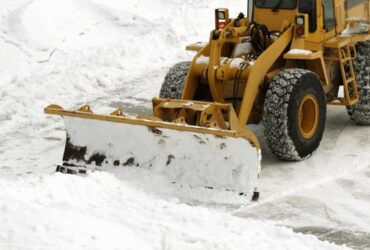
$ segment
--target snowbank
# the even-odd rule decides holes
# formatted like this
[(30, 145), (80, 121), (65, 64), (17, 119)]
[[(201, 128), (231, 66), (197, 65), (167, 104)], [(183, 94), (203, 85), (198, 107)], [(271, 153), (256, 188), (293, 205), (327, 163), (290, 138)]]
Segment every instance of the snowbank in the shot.
[[(29, 153), (34, 149), (26, 145), (24, 138), (36, 140), (53, 130), (62, 129), (63, 125), (58, 119), (47, 117), (43, 114), (43, 108), (52, 103), (57, 103), (67, 108), (75, 108), (85, 103), (106, 106), (122, 106), (122, 103), (148, 105), (148, 100), (158, 95), (161, 83), (168, 68), (177, 61), (190, 60), (193, 54), (185, 51), (185, 45), (198, 41), (207, 41), (213, 22), (213, 9), (220, 5), (231, 6), (234, 14), (241, 9), (246, 9), (245, 1), (181, 1), (165, 2), (160, 0), (150, 1), (140, 0), (131, 2), (116, 0), (103, 1), (95, 0), (36, 0), (32, 1), (17, 0), (9, 2), (0, 2), (2, 18), (0, 29), (0, 111), (0, 152), (13, 150), (32, 157), (36, 152)], [(0, 157), (4, 165), (23, 165), (24, 161)], [(47, 139), (56, 135), (48, 135)]]
[[(1, 88), (0, 95), (5, 102), (1, 102), (0, 108), (7, 111), (0, 119), (4, 133), (14, 129), (14, 125), (20, 129), (26, 120), (43, 120), (42, 109), (47, 103), (58, 102), (66, 106), (74, 106), (78, 103), (90, 101), (103, 95), (110, 90), (114, 90), (125, 86), (133, 88), (131, 81), (140, 75), (150, 75), (153, 71), (163, 70), (175, 62), (191, 58), (192, 53), (185, 52), (185, 45), (200, 40), (208, 40), (209, 31), (212, 26), (213, 8), (222, 2), (205, 1), (188, 3), (181, 1), (166, 3), (162, 1), (151, 1), (149, 6), (147, 1), (137, 1), (129, 3), (116, 0), (102, 1), (67, 0), (63, 1), (49, 0), (39, 0), (35, 1), (17, 1), (13, 4), (1, 3), (6, 21), (0, 28), (3, 34), (3, 43), (0, 47), (7, 57), (2, 56), (0, 60), (1, 65), (9, 65), (1, 73)], [(148, 99), (157, 94), (161, 81), (149, 84), (152, 90), (140, 96)], [(235, 9), (244, 5), (232, 3)], [(5, 130), (11, 120), (12, 129)], [(231, 5), (232, 1), (228, 1), (222, 4)], [(24, 118), (25, 111), (30, 117)]]

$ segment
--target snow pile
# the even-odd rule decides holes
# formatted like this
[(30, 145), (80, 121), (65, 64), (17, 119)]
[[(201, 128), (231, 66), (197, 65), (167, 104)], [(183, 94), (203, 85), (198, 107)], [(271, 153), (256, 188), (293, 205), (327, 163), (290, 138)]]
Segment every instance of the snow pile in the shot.
[[(23, 138), (31, 138), (39, 144), (46, 142), (39, 137), (54, 138), (58, 137), (50, 132), (63, 128), (62, 122), (56, 118), (45, 117), (42, 109), (53, 102), (68, 108), (75, 108), (83, 104), (98, 103), (103, 106), (122, 106), (123, 102), (133, 106), (148, 102), (153, 96), (157, 96), (165, 73), (171, 65), (179, 61), (190, 60), (193, 54), (185, 51), (185, 46), (196, 41), (206, 41), (213, 26), (213, 9), (220, 5), (231, 6), (234, 13), (246, 8), (244, 1), (213, 1), (209, 0), (185, 2), (181, 1), (165, 2), (159, 0), (151, 1), (139, 0), (134, 2), (88, 0), (38, 0), (32, 1), (19, 0), (8, 2), (1, 2), (2, 24), (0, 28), (0, 50), (2, 55), (0, 59), (0, 152), (13, 150), (15, 155), (22, 151), (26, 158), (30, 158), (39, 153)], [(24, 165), (24, 160), (8, 159), (1, 159), (4, 165)], [(28, 161), (36, 168), (40, 162)]]
[(119, 180), (109, 173), (97, 172), (86, 178), (58, 174), (32, 176), (10, 180), (0, 179), (0, 228), (0, 249), (163, 249), (183, 250), (198, 249), (310, 249), (346, 249), (324, 242), (320, 242), (314, 237), (294, 233), (288, 229), (274, 226), (270, 223), (238, 218), (223, 212), (217, 212), (210, 209), (179, 204), (176, 200), (166, 201), (152, 198), (142, 192)]
[[(0, 3), (6, 20), (1, 28), (4, 43), (2, 49), (8, 57), (1, 56), (0, 65), (8, 65), (0, 72), (1, 86), (0, 95), (4, 101), (0, 103), (0, 108), (5, 111), (0, 118), (3, 134), (19, 129), (23, 129), (25, 121), (39, 121), (33, 126), (46, 126), (42, 110), (49, 103), (56, 102), (64, 106), (70, 107), (94, 100), (109, 91), (125, 88), (140, 90), (141, 86), (132, 86), (132, 80), (142, 75), (150, 76), (156, 71), (163, 71), (175, 62), (191, 59), (192, 53), (184, 52), (187, 44), (201, 40), (208, 40), (209, 32), (213, 24), (213, 8), (222, 2), (206, 1), (186, 3), (182, 1), (164, 2), (159, 0), (148, 2), (143, 0), (132, 3), (123, 2), (118, 0), (100, 1), (67, 0), (63, 1), (51, 0), (39, 0), (35, 1), (17, 1), (11, 4)], [(145, 94), (134, 96), (148, 99), (157, 95), (162, 80), (150, 83)], [(244, 4), (227, 1), (221, 3), (232, 6), (236, 9), (243, 9)]]

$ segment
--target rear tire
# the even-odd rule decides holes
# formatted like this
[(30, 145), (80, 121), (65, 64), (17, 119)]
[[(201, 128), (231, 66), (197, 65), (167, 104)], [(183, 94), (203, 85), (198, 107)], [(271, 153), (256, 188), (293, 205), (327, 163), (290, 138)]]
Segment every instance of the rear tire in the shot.
[(186, 77), (190, 67), (191, 62), (189, 61), (184, 61), (186, 62), (181, 62), (176, 64), (171, 68), (170, 69), (166, 75), (163, 83), (160, 90), (159, 97), (162, 98), (180, 99), (182, 95), (183, 90)]
[(318, 147), (321, 141), (325, 126), (326, 120), (326, 98), (320, 81), (316, 74), (310, 71), (303, 69), (295, 68), (281, 71), (272, 81), (267, 92), (264, 108), (264, 116), (263, 120), (265, 128), (265, 135), (268, 145), (275, 156), (280, 159), (285, 160), (301, 160), (310, 156)]
[(360, 125), (370, 125), (370, 42), (364, 42), (357, 45), (357, 56), (353, 63), (357, 83), (357, 87), (359, 96), (359, 101), (357, 104), (347, 108), (348, 113), (351, 119), (356, 123)]

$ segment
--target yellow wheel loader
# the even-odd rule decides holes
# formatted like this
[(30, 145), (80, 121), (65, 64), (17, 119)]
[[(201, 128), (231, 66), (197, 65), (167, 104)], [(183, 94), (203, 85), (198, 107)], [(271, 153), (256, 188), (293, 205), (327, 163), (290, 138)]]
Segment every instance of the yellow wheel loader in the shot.
[(84, 172), (88, 169), (103, 169), (107, 167), (139, 167), (165, 175), (171, 182), (192, 187), (204, 187), (234, 191), (255, 199), (259, 196), (256, 190), (260, 167), (261, 155), (259, 141), (247, 125), (263, 122), (267, 144), (278, 159), (294, 161), (302, 160), (308, 157), (318, 148), (324, 132), (327, 104), (345, 106), (352, 120), (360, 124), (370, 124), (370, 64), (369, 1), (361, 0), (255, 0), (248, 3), (248, 18), (241, 14), (236, 18), (230, 19), (228, 9), (215, 9), (215, 28), (211, 33), (208, 42), (189, 45), (187, 49), (196, 53), (192, 61), (179, 63), (170, 69), (160, 90), (160, 98), (153, 98), (153, 116), (127, 117), (121, 108), (110, 114), (95, 114), (88, 105), (73, 111), (68, 111), (57, 105), (51, 105), (44, 110), (46, 114), (61, 115), (64, 119), (67, 135), (63, 164), (57, 171), (72, 173)]

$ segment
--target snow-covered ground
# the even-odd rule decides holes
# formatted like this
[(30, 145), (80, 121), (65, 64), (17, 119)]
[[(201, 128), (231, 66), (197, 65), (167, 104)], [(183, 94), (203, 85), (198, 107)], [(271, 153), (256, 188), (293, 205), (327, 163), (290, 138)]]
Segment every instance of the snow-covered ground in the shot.
[[(54, 173), (55, 166), (60, 163), (64, 147), (64, 126), (60, 118), (45, 116), (42, 109), (50, 103), (57, 103), (71, 109), (86, 103), (98, 108), (122, 106), (130, 114), (149, 113), (150, 97), (156, 96), (167, 69), (176, 62), (190, 59), (193, 54), (183, 51), (188, 42), (206, 41), (213, 24), (213, 9), (217, 7), (229, 7), (234, 16), (241, 10), (246, 11), (246, 1), (178, 0), (138, 0), (134, 1), (116, 0), (0, 0), (0, 227), (0, 249), (340, 249), (350, 247), (361, 249), (370, 248), (370, 128), (355, 126), (348, 118), (343, 108), (329, 108), (327, 129), (320, 149), (312, 158), (300, 163), (277, 162), (264, 145), (262, 177), (260, 181), (261, 200), (250, 205), (241, 197), (211, 190), (187, 190), (168, 184), (158, 176), (154, 177), (142, 170), (126, 171), (94, 172), (85, 177), (69, 176)], [(263, 143), (262, 126), (252, 127)]]

